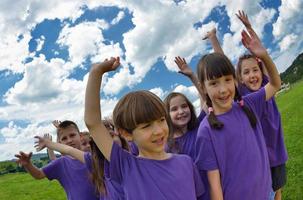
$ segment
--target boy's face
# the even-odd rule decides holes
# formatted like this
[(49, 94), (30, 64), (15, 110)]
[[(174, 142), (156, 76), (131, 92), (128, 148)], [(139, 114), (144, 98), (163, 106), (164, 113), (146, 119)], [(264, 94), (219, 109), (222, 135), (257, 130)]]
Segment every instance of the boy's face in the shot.
[(62, 127), (59, 131), (59, 143), (67, 145), (75, 148), (80, 149), (80, 137), (79, 133), (75, 127), (73, 126), (69, 126), (69, 127), (62, 129)]

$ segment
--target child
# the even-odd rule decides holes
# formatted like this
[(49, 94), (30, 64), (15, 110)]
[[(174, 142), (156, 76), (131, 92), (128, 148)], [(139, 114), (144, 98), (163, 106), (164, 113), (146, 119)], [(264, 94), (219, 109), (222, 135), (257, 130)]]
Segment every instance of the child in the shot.
[[(206, 170), (210, 189), (211, 199), (215, 199), (236, 200), (241, 199), (252, 200), (259, 199), (266, 200), (269, 196), (271, 182), (268, 157), (262, 129), (260, 121), (266, 101), (270, 99), (280, 88), (281, 82), (278, 72), (275, 66), (267, 52), (258, 39), (257, 35), (252, 31), (248, 29), (248, 33), (242, 30), (242, 42), (246, 48), (263, 61), (270, 75), (268, 84), (263, 88), (257, 92), (246, 96), (242, 99), (238, 94), (235, 82), (235, 71), (231, 63), (227, 57), (221, 54), (215, 53), (204, 56), (199, 62), (198, 67), (198, 76), (206, 94), (206, 102), (209, 108), (209, 112), (208, 117), (203, 120), (200, 125), (196, 142), (197, 152), (196, 164), (201, 171)], [(239, 104), (234, 101), (235, 96), (238, 100)]]
[[(287, 154), (284, 142), (283, 135), (283, 131), (281, 122), (281, 118), (274, 96), (266, 102), (266, 106), (261, 119), (261, 123), (266, 144), (268, 153), (270, 166), (271, 167), (272, 187), (273, 191), (275, 191), (275, 200), (281, 199), (281, 189), (286, 183), (286, 170), (285, 164), (287, 160)], [(248, 54), (240, 57), (237, 66), (236, 70), (236, 74), (239, 84), (239, 91), (241, 95), (246, 95), (253, 92), (257, 91), (268, 83), (268, 79), (264, 72), (263, 68), (262, 63), (255, 55)], [(248, 29), (252, 29), (249, 21), (247, 15), (243, 11), (239, 11), (237, 16), (243, 23)]]
[[(195, 157), (195, 144), (197, 132), (200, 123), (205, 116), (205, 112), (202, 111), (197, 119), (194, 107), (185, 95), (177, 92), (172, 92), (166, 97), (164, 101), (166, 110), (169, 114), (169, 124), (171, 129), (171, 133), (168, 140), (168, 152), (180, 153), (189, 155), (193, 160)], [(179, 68), (181, 73), (190, 78), (190, 79), (196, 87), (198, 91), (202, 89), (196, 76), (187, 64), (184, 58), (176, 57), (175, 62)], [(204, 103), (201, 97), (202, 91), (199, 91), (201, 108)]]
[(193, 200), (200, 196), (203, 192), (203, 186), (199, 176), (191, 158), (185, 155), (177, 155), (166, 153), (164, 149), (168, 135), (168, 126), (166, 120), (167, 115), (163, 103), (159, 97), (148, 91), (138, 91), (130, 93), (121, 98), (115, 107), (113, 113), (113, 119), (115, 127), (128, 141), (133, 139), (139, 150), (139, 154), (137, 157), (124, 150), (115, 143), (101, 120), (100, 97), (100, 89), (102, 77), (104, 73), (115, 70), (119, 65), (119, 56), (92, 66), (89, 76), (87, 85), (85, 101), (85, 122), (95, 142), (105, 157), (111, 163), (109, 168), (111, 180), (115, 181), (123, 187), (126, 199), (132, 199), (182, 200), (186, 199)]
[(91, 152), (90, 139), (91, 141), (90, 135), (89, 137), (89, 132), (85, 131), (81, 131), (83, 132), (80, 132), (81, 148), (82, 151), (87, 152)]
[[(84, 164), (68, 156), (62, 156), (53, 161), (41, 169), (36, 168), (31, 162), (30, 160), (32, 153), (26, 154), (20, 151), (20, 154), (14, 155), (18, 158), (17, 163), (21, 164), (35, 179), (42, 179), (46, 177), (50, 180), (54, 179), (58, 180), (64, 189), (66, 193), (67, 199), (80, 200), (91, 200), (98, 199), (98, 196), (93, 185), (89, 179), (88, 172), (89, 172)], [(76, 149), (80, 149), (80, 139), (79, 130), (77, 126), (74, 122), (66, 120), (66, 121), (61, 122), (57, 130), (57, 134), (59, 143), (67, 145), (75, 148)]]
[[(116, 200), (125, 199), (123, 190), (120, 185), (115, 183), (116, 182), (111, 181), (109, 173), (109, 165), (100, 151), (92, 139), (89, 140), (91, 151), (87, 152), (81, 151), (78, 149), (65, 145), (58, 143), (54, 143), (48, 138), (45, 133), (44, 137), (35, 136), (38, 140), (35, 146), (37, 149), (37, 151), (41, 151), (42, 149), (46, 147), (50, 149), (58, 151), (63, 154), (71, 156), (76, 159), (85, 164), (90, 173), (92, 182), (100, 195), (99, 200), (110, 199)], [(123, 138), (112, 133), (110, 125), (107, 129), (110, 131), (112, 136), (117, 144), (122, 145), (122, 148), (128, 150), (127, 142)], [(107, 120), (102, 120), (106, 125), (111, 123)]]

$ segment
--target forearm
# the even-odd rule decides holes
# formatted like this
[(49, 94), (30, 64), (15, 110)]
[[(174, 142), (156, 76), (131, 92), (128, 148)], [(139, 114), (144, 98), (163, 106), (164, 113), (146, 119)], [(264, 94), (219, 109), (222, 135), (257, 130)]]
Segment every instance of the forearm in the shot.
[(65, 155), (69, 155), (83, 163), (85, 162), (84, 157), (84, 152), (80, 150), (67, 145), (61, 144), (60, 143), (48, 142), (46, 145), (49, 149), (58, 151), (63, 154)]
[(28, 173), (34, 178), (37, 179), (41, 179), (45, 178), (45, 175), (42, 170), (38, 168), (31, 163), (28, 164), (23, 166)]
[(190, 79), (193, 84), (196, 88), (198, 92), (200, 101), (200, 107), (202, 108), (203, 103), (204, 105), (205, 99), (203, 98), (204, 96), (204, 92), (202, 88), (202, 86), (196, 75), (194, 73), (190, 76), (189, 77)]
[(221, 185), (220, 175), (219, 170), (211, 170), (213, 171), (208, 171), (207, 174), (209, 184), (210, 188), (209, 187), (210, 193), (211, 200), (223, 200), (223, 193)]
[(222, 49), (217, 37), (216, 36), (215, 34), (214, 36), (210, 37), (209, 38), (209, 39), (214, 50), (214, 52), (222, 54), (224, 54), (224, 53), (223, 49)]
[(103, 73), (101, 76), (94, 72), (94, 69), (92, 69), (89, 75), (89, 76), (86, 89), (85, 100), (85, 108), (84, 119), (87, 127), (89, 128), (101, 123), (101, 119), (100, 104), (100, 89)]
[(266, 68), (268, 74), (269, 82), (275, 89), (277, 92), (280, 89), (281, 85), (281, 79), (278, 71), (275, 65), (270, 56), (269, 56), (267, 52), (265, 55), (260, 58), (263, 62)]
[(50, 160), (55, 160), (56, 159), (56, 155), (55, 155), (54, 151), (48, 148), (47, 147), (47, 152)]

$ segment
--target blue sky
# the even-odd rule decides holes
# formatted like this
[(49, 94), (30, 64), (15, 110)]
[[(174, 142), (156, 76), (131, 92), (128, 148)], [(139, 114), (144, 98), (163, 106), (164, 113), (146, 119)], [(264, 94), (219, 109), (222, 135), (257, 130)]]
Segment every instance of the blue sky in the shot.
[(109, 116), (118, 99), (126, 93), (132, 90), (146, 89), (152, 91), (163, 98), (170, 92), (175, 90), (186, 94), (193, 102), (195, 106), (199, 107), (197, 93), (188, 80), (177, 72), (177, 68), (174, 62), (174, 57), (179, 55), (185, 58), (195, 71), (200, 56), (212, 51), (208, 42), (201, 39), (204, 34), (213, 27), (217, 27), (217, 35), (226, 54), (235, 65), (238, 56), (244, 53), (245, 49), (240, 42), (240, 33), (243, 27), (239, 20), (235, 17), (235, 13), (241, 8), (248, 13), (251, 22), (276, 64), (279, 71), (283, 72), (303, 49), (303, 39), (302, 35), (303, 25), (302, 0), (283, 1), (255, 0), (229, 1), (224, 0), (204, 1), (186, 1), (154, 0), (137, 1), (133, 0), (100, 1), (94, 0), (82, 1), (78, 0), (26, 1), (18, 1), (13, 4), (8, 0), (2, 0), (0, 4), (0, 79), (1, 83), (0, 94), (0, 160), (12, 159), (14, 154), (20, 150), (27, 151), (33, 151), (34, 135), (50, 132), (55, 138), (55, 131), (50, 122), (55, 119), (62, 120), (68, 119), (76, 121), (82, 130), (86, 129), (83, 122), (84, 96), (89, 67), (91, 63), (101, 61), (111, 56), (120, 56), (122, 65), (116, 73), (110, 73), (105, 77), (102, 87), (102, 106), (105, 115)]

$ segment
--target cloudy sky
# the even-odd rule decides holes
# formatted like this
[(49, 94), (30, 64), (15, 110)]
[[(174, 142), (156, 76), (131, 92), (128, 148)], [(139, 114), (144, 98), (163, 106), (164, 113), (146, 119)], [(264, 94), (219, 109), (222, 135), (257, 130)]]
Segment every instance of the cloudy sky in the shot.
[(280, 72), (283, 72), (303, 49), (303, 0), (240, 0), (236, 1), (228, 0), (214, 0), (210, 1), (198, 0), (187, 1), (157, 0), (146, 0), (142, 1), (132, 0), (50, 0), (20, 0), (13, 3), (9, 0), (0, 0), (0, 80), (1, 84), (0, 93), (0, 160), (12, 159), (14, 154), (20, 150), (27, 151), (33, 151), (34, 135), (49, 132), (55, 137), (55, 131), (50, 122), (55, 119), (62, 120), (68, 119), (76, 121), (83, 131), (84, 95), (90, 64), (112, 56), (120, 56), (122, 65), (117, 72), (108, 74), (104, 79), (102, 95), (102, 106), (105, 115), (110, 115), (113, 108), (120, 97), (131, 90), (146, 89), (151, 91), (163, 98), (170, 92), (176, 90), (184, 93), (198, 106), (197, 93), (188, 80), (177, 72), (177, 68), (173, 60), (175, 56), (179, 55), (186, 58), (194, 70), (201, 55), (212, 52), (209, 42), (200, 40), (204, 34), (213, 27), (217, 27), (217, 34), (226, 54), (235, 64), (237, 57), (246, 51), (240, 43), (240, 31), (244, 28), (235, 15), (240, 8), (247, 12), (254, 27), (273, 58)]

